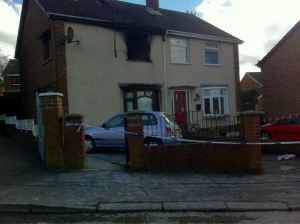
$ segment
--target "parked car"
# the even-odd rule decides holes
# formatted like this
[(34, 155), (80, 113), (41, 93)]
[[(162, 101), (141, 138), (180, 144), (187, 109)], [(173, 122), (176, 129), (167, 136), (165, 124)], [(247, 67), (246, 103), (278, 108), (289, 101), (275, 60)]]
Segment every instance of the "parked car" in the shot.
[(277, 120), (269, 124), (264, 125), (260, 127), (261, 138), (267, 139), (282, 140), (300, 140), (300, 115), (295, 114), (297, 115), (291, 115)]
[[(118, 113), (105, 121), (104, 123), (95, 127), (85, 128), (85, 139), (86, 151), (90, 152), (96, 149), (97, 147), (102, 148), (125, 148), (125, 142), (124, 121), (125, 113)], [(171, 116), (163, 112), (150, 111), (142, 113), (142, 118), (144, 133), (144, 140), (145, 144), (163, 144), (174, 143), (176, 140), (175, 136), (177, 137), (181, 137), (181, 131), (177, 123), (173, 120)], [(162, 138), (150, 137), (152, 136), (159, 136)]]

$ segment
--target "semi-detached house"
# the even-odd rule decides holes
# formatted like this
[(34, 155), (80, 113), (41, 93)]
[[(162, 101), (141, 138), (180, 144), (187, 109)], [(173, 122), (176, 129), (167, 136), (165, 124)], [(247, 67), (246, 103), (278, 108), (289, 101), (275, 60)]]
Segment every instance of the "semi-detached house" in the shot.
[(239, 109), (239, 64), (238, 46), (242, 41), (210, 24), (190, 13), (184, 13), (159, 8), (159, 0), (146, 0), (146, 6), (113, 0), (24, 0), (22, 11), (15, 57), (20, 60), (21, 85), (22, 89), (24, 116), (29, 117), (36, 117), (36, 93), (49, 92), (58, 92), (63, 94), (63, 107), (65, 113), (77, 113), (85, 115), (85, 119), (91, 124), (97, 124), (116, 112), (135, 110), (152, 110), (165, 111), (171, 114), (175, 114), (178, 121), (182, 121), (188, 119), (190, 115), (189, 111), (201, 111), (206, 115), (235, 115)]

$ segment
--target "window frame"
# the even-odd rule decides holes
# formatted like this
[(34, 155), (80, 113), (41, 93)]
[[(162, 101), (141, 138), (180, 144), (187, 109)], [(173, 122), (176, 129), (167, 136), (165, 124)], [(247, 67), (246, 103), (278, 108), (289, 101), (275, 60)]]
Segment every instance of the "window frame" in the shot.
[[(120, 87), (123, 91), (123, 104), (124, 110), (125, 112), (130, 111), (129, 109), (131, 108), (134, 110), (138, 110), (138, 99), (142, 98), (143, 97), (147, 97), (147, 92), (151, 92), (152, 106), (152, 110), (155, 111), (160, 111), (161, 104), (160, 100), (161, 92), (161, 88), (160, 86), (156, 86), (136, 85), (130, 85), (128, 86), (120, 86)], [(139, 92), (144, 92), (144, 95), (138, 95)], [(129, 104), (131, 105), (130, 108), (129, 108)]]
[[(202, 87), (203, 103), (203, 111), (205, 116), (221, 116), (228, 115), (229, 113), (229, 104), (228, 87)], [(218, 101), (218, 113), (215, 112), (216, 110), (215, 106), (214, 106), (216, 102), (215, 100), (217, 99)], [(207, 99), (209, 99), (209, 113), (207, 113)], [(217, 94), (213, 93), (213, 91), (220, 91)], [(206, 91), (209, 91), (209, 95), (206, 94)]]
[[(206, 65), (219, 66), (220, 64), (220, 44), (215, 42), (205, 42), (204, 44), (205, 54), (204, 52), (205, 63)], [(213, 53), (217, 53), (217, 63), (212, 63), (208, 62), (207, 57), (207, 53), (210, 53), (208, 52)], [(207, 46), (208, 44), (212, 45), (216, 45), (218, 47), (216, 48), (215, 48)]]
[[(21, 85), (20, 84), (20, 81), (21, 77), (19, 76), (11, 76), (12, 80), (11, 84), (12, 82), (12, 85), (17, 86)], [(17, 82), (15, 81), (18, 80)]]
[[(171, 63), (174, 64), (190, 64), (190, 58), (189, 53), (190, 55), (189, 48), (189, 40), (186, 38), (172, 38), (174, 37), (170, 38), (170, 51)], [(181, 60), (175, 61), (173, 58), (172, 54), (176, 52), (175, 51), (174, 47), (185, 49), (185, 60), (179, 61)], [(180, 41), (185, 41), (185, 45), (175, 44), (177, 43), (172, 43), (173, 41), (177, 41), (175, 40)]]

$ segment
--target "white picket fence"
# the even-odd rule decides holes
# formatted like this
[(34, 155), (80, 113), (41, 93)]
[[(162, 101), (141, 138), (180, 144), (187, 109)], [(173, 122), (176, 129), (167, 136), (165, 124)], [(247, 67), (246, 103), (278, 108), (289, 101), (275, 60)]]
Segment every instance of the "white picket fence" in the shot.
[(5, 114), (1, 114), (3, 115), (0, 115), (0, 121), (5, 121), (5, 124), (13, 126), (17, 129), (17, 131), (23, 132), (27, 132), (31, 131), (34, 137), (37, 137), (38, 135), (38, 125), (35, 125), (34, 123), (34, 119), (22, 119), (18, 120), (16, 116), (6, 116)]

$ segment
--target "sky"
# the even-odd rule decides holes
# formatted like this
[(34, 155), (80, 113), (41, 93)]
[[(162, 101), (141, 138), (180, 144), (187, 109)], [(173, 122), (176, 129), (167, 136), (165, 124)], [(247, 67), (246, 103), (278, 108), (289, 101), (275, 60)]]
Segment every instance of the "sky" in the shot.
[[(184, 12), (188, 11), (196, 13), (197, 16), (206, 21), (238, 38), (245, 42), (239, 46), (240, 62), (240, 78), (247, 72), (261, 71), (256, 65), (258, 61), (262, 59), (275, 45), (300, 19), (300, 0), (286, 0), (282, 1), (276, 0), (160, 0), (160, 7), (167, 9)], [(13, 58), (16, 41), (21, 10), (22, 0), (0, 0), (0, 50), (11, 58)], [(146, 0), (122, 0), (128, 2), (145, 5)]]

